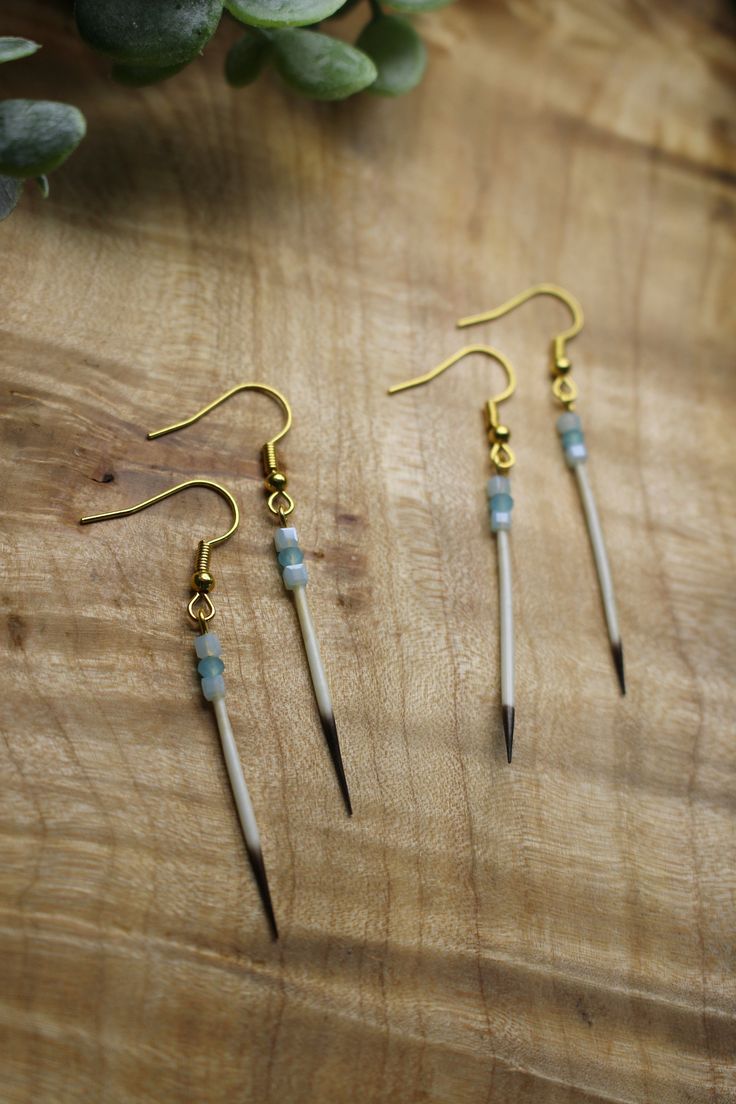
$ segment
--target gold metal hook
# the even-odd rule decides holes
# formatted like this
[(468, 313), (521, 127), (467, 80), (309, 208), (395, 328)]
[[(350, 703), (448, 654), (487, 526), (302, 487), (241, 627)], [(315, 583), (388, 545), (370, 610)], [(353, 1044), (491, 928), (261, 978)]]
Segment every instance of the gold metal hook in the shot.
[(507, 443), (510, 433), (507, 427), (499, 425), (498, 414), (498, 405), (514, 393), (516, 386), (516, 376), (510, 361), (499, 351), (490, 346), (479, 344), (464, 347), (433, 369), (423, 375), (388, 388), (389, 395), (428, 383), (466, 356), (477, 353), (485, 355), (499, 362), (507, 375), (508, 383), (504, 390), (487, 401), (486, 408), (489, 427), (489, 436), (492, 442), (491, 460), (500, 470), (507, 470), (516, 462), (513, 452)]
[(292, 413), (290, 405), (285, 396), (276, 389), (264, 384), (255, 382), (241, 383), (227, 391), (189, 418), (147, 434), (147, 439), (155, 439), (187, 427), (201, 419), (217, 407), (239, 392), (250, 390), (254, 390), (269, 396), (279, 405), (286, 417), (286, 421), (280, 432), (269, 440), (265, 447), (274, 446), (288, 433), (292, 424)]
[(192, 587), (195, 592), (188, 605), (188, 611), (193, 620), (199, 623), (203, 631), (205, 625), (215, 614), (215, 608), (208, 594), (215, 588), (215, 578), (209, 571), (210, 552), (212, 548), (227, 541), (238, 529), (240, 517), (237, 502), (226, 488), (214, 481), (199, 479), (195, 479), (181, 483), (135, 505), (115, 511), (81, 517), (80, 524), (84, 525), (133, 515), (186, 489), (201, 487), (214, 491), (228, 503), (232, 514), (232, 523), (227, 532), (209, 540), (200, 540), (198, 547), (195, 571), (192, 577)]
[(292, 425), (292, 410), (286, 397), (277, 389), (265, 384), (256, 382), (247, 382), (235, 386), (205, 406), (191, 417), (163, 428), (147, 433), (147, 440), (156, 439), (194, 424), (220, 405), (240, 392), (252, 390), (265, 394), (277, 403), (285, 415), (285, 423), (279, 432), (265, 443), (262, 452), (264, 471), (266, 478), (266, 489), (269, 493), (268, 506), (271, 512), (282, 519), (289, 515), (294, 509), (294, 501), (286, 491), (287, 480), (285, 474), (279, 470), (276, 454), (276, 444), (285, 437)]
[[(497, 319), (533, 298), (542, 295), (553, 297), (564, 303), (569, 308), (573, 320), (571, 326), (554, 337), (552, 341), (552, 352), (554, 363), (554, 373), (561, 375), (569, 371), (571, 364), (566, 355), (566, 343), (580, 333), (584, 324), (584, 317), (581, 305), (577, 299), (563, 288), (555, 284), (543, 283), (531, 287), (508, 300), (493, 310), (458, 320), (457, 326), (461, 328)], [(558, 395), (561, 401), (573, 401)], [(567, 392), (567, 387), (562, 389)]]

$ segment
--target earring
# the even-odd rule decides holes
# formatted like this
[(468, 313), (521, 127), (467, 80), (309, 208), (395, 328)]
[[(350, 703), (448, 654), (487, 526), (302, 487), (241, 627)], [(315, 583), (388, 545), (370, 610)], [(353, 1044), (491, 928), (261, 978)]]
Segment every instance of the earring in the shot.
[(292, 412), (286, 397), (273, 387), (260, 383), (243, 383), (232, 388), (187, 419), (147, 434), (148, 439), (155, 439), (192, 425), (233, 396), (243, 391), (256, 391), (266, 395), (276, 402), (285, 415), (285, 422), (281, 430), (263, 446), (262, 453), (268, 509), (280, 527), (274, 534), (276, 555), (284, 586), (292, 595), (299, 622), (323, 731), (348, 815), (352, 815), (352, 808), (337, 731), (332, 701), (306, 592), (308, 575), (303, 553), (298, 542), (297, 530), (286, 522), (296, 506), (287, 489), (287, 478), (277, 462), (276, 445), (285, 437), (292, 425)]
[(219, 639), (207, 626), (215, 615), (215, 608), (210, 596), (215, 586), (215, 580), (209, 569), (211, 550), (229, 539), (239, 527), (239, 513), (237, 503), (227, 489), (212, 480), (193, 479), (170, 488), (153, 497), (125, 509), (82, 517), (79, 522), (83, 525), (130, 516), (187, 489), (201, 487), (214, 491), (228, 503), (232, 514), (232, 525), (223, 535), (207, 540), (200, 540), (197, 551), (195, 570), (191, 578), (192, 596), (187, 607), (189, 617), (198, 627), (201, 635), (194, 641), (203, 695), (213, 705), (224, 758), (246, 848), (273, 938), (279, 937), (267, 879), (259, 832), (251, 800), (238, 754), (225, 700), (224, 666)]
[(566, 410), (557, 418), (557, 431), (560, 437), (567, 465), (575, 474), (596, 567), (613, 661), (622, 694), (626, 693), (622, 644), (611, 572), (598, 513), (587, 470), (587, 450), (579, 415), (574, 412), (578, 389), (570, 374), (572, 365), (566, 354), (566, 343), (580, 333), (585, 323), (580, 303), (566, 290), (554, 284), (539, 284), (524, 291), (491, 311), (461, 319), (456, 323), (460, 328), (497, 319), (536, 296), (545, 295), (558, 299), (568, 307), (572, 316), (571, 326), (553, 338), (551, 347), (552, 357), (552, 393)]
[(430, 382), (465, 356), (476, 353), (483, 354), (499, 362), (507, 375), (508, 383), (505, 389), (486, 403), (486, 414), (490, 447), (490, 460), (495, 472), (487, 482), (488, 505), (491, 531), (496, 535), (499, 588), (501, 693), (501, 715), (508, 762), (511, 763), (515, 718), (514, 670), (514, 638), (511, 566), (509, 539), (513, 502), (508, 474), (515, 462), (515, 456), (509, 444), (510, 430), (499, 422), (498, 405), (514, 393), (516, 385), (514, 370), (505, 356), (495, 349), (484, 345), (472, 345), (462, 349), (426, 374), (389, 388), (389, 395)]

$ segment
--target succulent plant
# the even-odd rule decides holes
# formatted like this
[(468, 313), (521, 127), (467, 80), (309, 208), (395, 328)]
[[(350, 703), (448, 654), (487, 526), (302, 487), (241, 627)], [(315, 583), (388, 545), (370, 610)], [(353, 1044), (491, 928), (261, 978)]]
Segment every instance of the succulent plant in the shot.
[[(155, 0), (74, 0), (76, 25), (84, 42), (111, 60), (113, 78), (124, 85), (143, 86), (172, 77), (199, 56), (216, 31), (224, 12), (244, 26), (243, 36), (230, 48), (225, 61), (225, 78), (233, 88), (252, 83), (268, 65), (289, 85), (308, 98), (327, 101), (344, 99), (364, 90), (383, 96), (396, 96), (412, 90), (422, 78), (426, 65), (425, 45), (406, 16), (438, 9), (453, 0), (386, 0), (388, 14), (377, 0)], [(0, 220), (14, 209), (26, 179), (36, 177), (47, 195), (46, 174), (59, 166), (79, 144), (87, 129), (83, 115), (71, 105), (44, 101), (0, 100)], [(359, 7), (363, 1), (369, 16), (354, 45), (324, 32), (323, 24)], [(36, 43), (20, 38), (0, 38), (0, 63), (27, 57), (40, 48)]]

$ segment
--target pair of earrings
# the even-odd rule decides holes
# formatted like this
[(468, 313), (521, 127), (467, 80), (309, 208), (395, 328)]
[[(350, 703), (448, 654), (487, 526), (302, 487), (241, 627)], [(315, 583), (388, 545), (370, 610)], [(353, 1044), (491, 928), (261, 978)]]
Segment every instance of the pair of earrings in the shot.
[[(460, 328), (495, 320), (537, 296), (550, 296), (566, 304), (572, 314), (572, 324), (553, 338), (551, 371), (553, 397), (565, 408), (556, 423), (567, 466), (575, 474), (594, 558), (613, 660), (622, 695), (626, 693), (622, 645), (611, 572), (595, 500), (587, 469), (587, 451), (580, 418), (574, 407), (579, 392), (571, 374), (571, 362), (566, 354), (566, 343), (580, 333), (585, 323), (580, 303), (566, 290), (554, 284), (540, 284), (529, 288), (490, 311), (460, 319), (457, 324)], [(515, 373), (507, 358), (496, 349), (485, 345), (474, 345), (463, 348), (426, 374), (391, 387), (389, 395), (428, 383), (467, 355), (479, 353), (499, 361), (507, 376), (507, 387), (487, 402), (486, 411), (490, 457), (493, 473), (487, 484), (490, 527), (496, 538), (499, 588), (501, 715), (508, 762), (511, 763), (515, 720), (513, 607), (509, 537), (513, 504), (509, 473), (515, 462), (515, 456), (509, 444), (510, 430), (499, 422), (498, 405), (514, 393), (516, 385)]]
[[(187, 606), (188, 618), (199, 630), (195, 648), (203, 696), (213, 705), (224, 759), (247, 852), (273, 938), (279, 936), (267, 878), (259, 830), (235, 741), (225, 698), (224, 666), (219, 638), (208, 626), (217, 613), (211, 595), (215, 588), (215, 578), (210, 569), (211, 550), (230, 539), (239, 527), (238, 503), (228, 489), (216, 482), (204, 479), (192, 479), (167, 489), (152, 497), (127, 508), (83, 517), (81, 525), (130, 516), (188, 489), (205, 488), (217, 493), (231, 508), (231, 524), (226, 532), (213, 538), (199, 540), (191, 583), (192, 596)], [(347, 812), (352, 815), (352, 807), (342, 759), (330, 693), (306, 592), (308, 576), (296, 529), (287, 523), (296, 505), (287, 488), (287, 478), (277, 460), (276, 447), (292, 426), (292, 413), (287, 398), (276, 389), (260, 383), (243, 383), (231, 389), (187, 419), (147, 434), (149, 439), (154, 439), (190, 426), (237, 393), (251, 390), (266, 394), (277, 403), (286, 417), (281, 431), (264, 445), (262, 452), (268, 510), (278, 525), (274, 537), (277, 560), (285, 587), (291, 594), (295, 605), (323, 730)]]

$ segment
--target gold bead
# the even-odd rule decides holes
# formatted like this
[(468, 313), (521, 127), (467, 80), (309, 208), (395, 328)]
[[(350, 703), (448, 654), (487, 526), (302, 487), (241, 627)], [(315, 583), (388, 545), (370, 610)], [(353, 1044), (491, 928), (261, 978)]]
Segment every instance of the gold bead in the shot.
[(191, 582), (192, 588), (202, 595), (214, 590), (216, 583), (214, 576), (208, 571), (197, 570), (192, 576)]
[(555, 371), (557, 374), (564, 375), (569, 372), (572, 367), (571, 361), (565, 357), (555, 361)]
[(495, 440), (501, 442), (507, 442), (510, 438), (510, 431), (508, 427), (501, 425), (494, 427), (494, 432)]
[(266, 488), (276, 492), (285, 490), (287, 486), (287, 478), (285, 474), (279, 471), (271, 471), (266, 478), (265, 483)]

